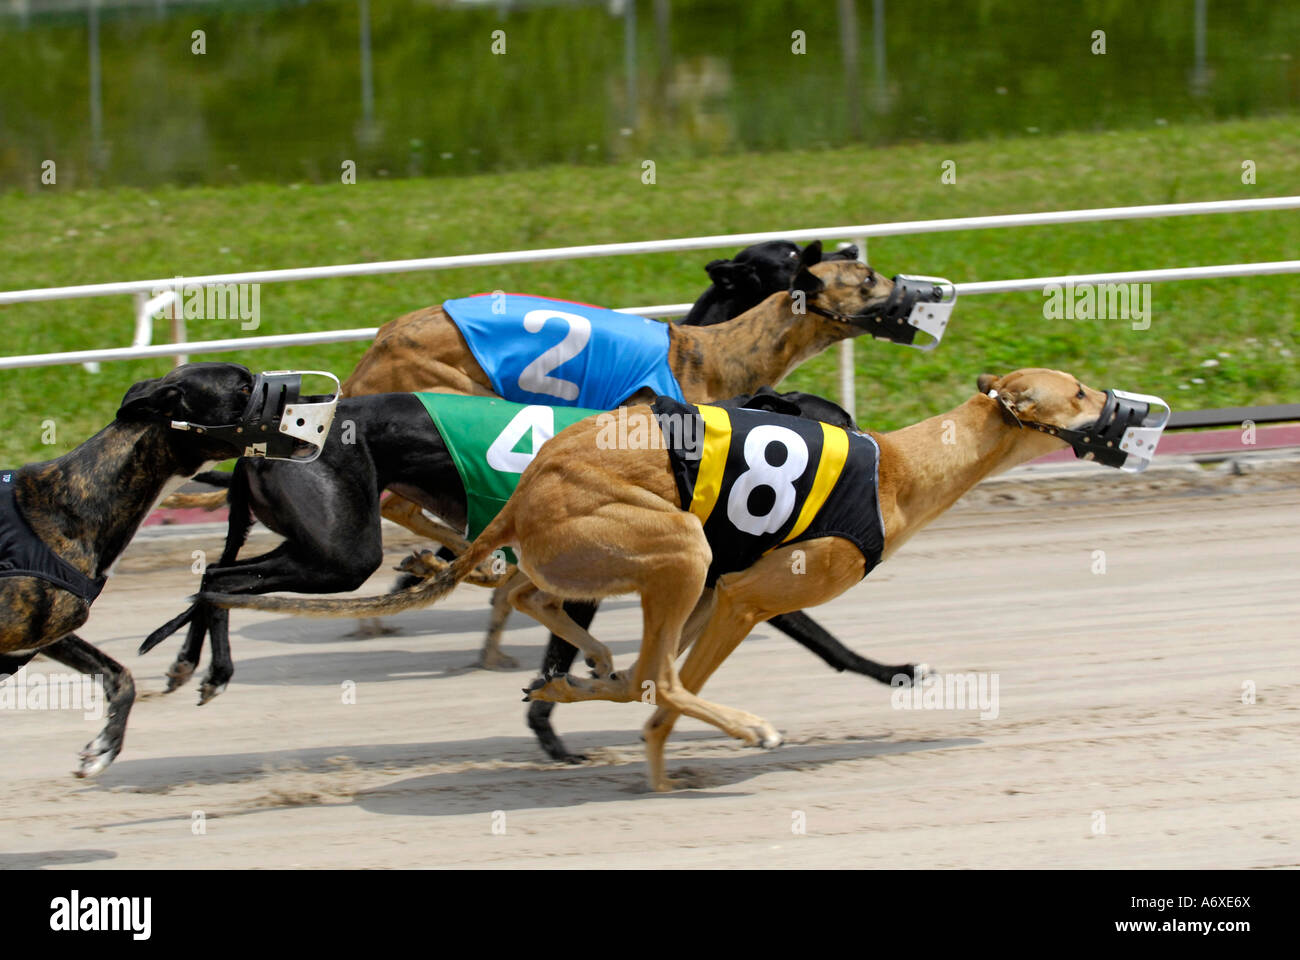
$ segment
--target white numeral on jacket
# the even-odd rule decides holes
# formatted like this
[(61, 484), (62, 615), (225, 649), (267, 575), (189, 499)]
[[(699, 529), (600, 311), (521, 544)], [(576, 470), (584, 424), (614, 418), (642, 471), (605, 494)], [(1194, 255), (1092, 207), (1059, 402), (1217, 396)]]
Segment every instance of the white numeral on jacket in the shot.
[(568, 332), (562, 341), (539, 356), (521, 371), (518, 381), (520, 389), (530, 393), (544, 394), (572, 402), (579, 398), (579, 384), (564, 379), (549, 376), (550, 372), (580, 354), (590, 339), (591, 333), (590, 321), (583, 316), (552, 309), (538, 309), (527, 312), (523, 319), (524, 330), (531, 333), (539, 333), (550, 318), (560, 318), (569, 324)]
[[(749, 469), (737, 478), (728, 496), (727, 517), (736, 528), (753, 536), (776, 532), (789, 518), (795, 506), (796, 494), (794, 483), (805, 471), (809, 458), (808, 448), (801, 436), (789, 428), (763, 423), (753, 428), (746, 437), (743, 454)], [(748, 501), (752, 491), (763, 486), (771, 487), (775, 494), (773, 505), (767, 514), (755, 517), (749, 510)], [(775, 442), (785, 447), (787, 455), (781, 466), (773, 466), (766, 460), (766, 449)]]
[[(486, 453), (486, 462), (493, 470), (512, 473), (522, 473), (536, 455), (542, 445), (554, 435), (554, 412), (552, 408), (544, 405), (531, 405), (523, 408), (515, 415), (489, 447)], [(532, 452), (517, 452), (513, 449), (522, 437), (531, 429)]]

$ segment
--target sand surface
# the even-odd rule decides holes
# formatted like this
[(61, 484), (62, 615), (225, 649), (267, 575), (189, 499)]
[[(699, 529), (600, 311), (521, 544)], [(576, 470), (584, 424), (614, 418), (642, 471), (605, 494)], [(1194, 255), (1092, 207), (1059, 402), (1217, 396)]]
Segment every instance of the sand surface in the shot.
[[(130, 666), (141, 690), (121, 758), (95, 782), (72, 778), (75, 753), (100, 726), (76, 711), (0, 711), (5, 730), (0, 791), (0, 867), (989, 867), (1243, 867), (1300, 865), (1300, 487), (1295, 470), (1204, 481), (1192, 466), (1165, 479), (1125, 481), (1097, 468), (1054, 486), (1012, 481), (990, 486), (915, 538), (899, 556), (813, 615), (850, 646), (883, 662), (925, 661), (941, 672), (980, 671), (998, 676), (998, 716), (983, 719), (973, 710), (894, 708), (888, 686), (832, 670), (769, 626), (760, 626), (705, 688), (709, 698), (763, 715), (788, 737), (777, 751), (748, 750), (701, 723), (684, 719), (669, 746), (670, 772), (689, 772), (692, 788), (670, 795), (646, 794), (639, 728), (650, 708), (638, 703), (559, 706), (554, 720), (570, 746), (593, 755), (589, 765), (561, 768), (545, 762), (524, 722), (521, 692), (540, 658), (543, 630), (517, 614), (504, 645), (524, 665), (510, 673), (469, 670), (486, 620), (486, 591), (465, 586), (443, 605), (396, 617), (396, 636), (348, 639), (351, 623), (236, 612), (231, 620), (237, 675), (224, 695), (198, 709), (196, 684), (162, 697), (175, 639), (143, 659), (133, 653), (143, 635), (176, 612), (196, 586), (190, 549), (219, 550), (219, 534), (203, 529), (136, 541), (82, 634)], [(625, 664), (634, 656), (641, 618), (634, 598), (607, 602), (593, 627)], [(386, 589), (387, 571), (375, 575), (366, 590)], [(59, 669), (39, 659), (28, 670)]]

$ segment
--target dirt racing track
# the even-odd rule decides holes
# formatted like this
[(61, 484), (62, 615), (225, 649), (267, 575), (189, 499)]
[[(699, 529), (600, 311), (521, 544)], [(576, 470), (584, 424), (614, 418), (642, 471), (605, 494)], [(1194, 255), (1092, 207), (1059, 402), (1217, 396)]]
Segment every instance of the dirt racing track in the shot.
[[(829, 668), (771, 628), (761, 625), (705, 688), (710, 699), (758, 713), (783, 730), (787, 744), (775, 751), (749, 750), (696, 721), (682, 720), (669, 746), (670, 773), (688, 772), (691, 788), (667, 795), (646, 794), (639, 728), (650, 708), (641, 704), (562, 704), (553, 717), (569, 746), (591, 754), (586, 766), (545, 764), (524, 722), (520, 691), (537, 667), (544, 631), (516, 614), (504, 646), (523, 666), (503, 673), (469, 670), (486, 621), (486, 591), (463, 586), (443, 605), (395, 618), (396, 634), (367, 640), (346, 637), (353, 623), (234, 611), (231, 624), (237, 675), (224, 695), (198, 709), (196, 681), (175, 695), (160, 694), (177, 639), (142, 659), (133, 650), (195, 590), (192, 550), (218, 551), (222, 532), (213, 526), (149, 530), (131, 547), (82, 635), (131, 667), (141, 693), (120, 759), (95, 783), (71, 777), (76, 751), (100, 726), (76, 711), (6, 710), (0, 867), (740, 866), (745, 867), (1247, 867), (1300, 865), (1297, 747), (1300, 737), (1300, 457), (1295, 451), (1203, 465), (1170, 457), (1136, 478), (1084, 464), (1028, 468), (983, 485), (861, 584), (814, 614), (854, 649), (885, 662), (925, 661), (938, 671), (997, 674), (997, 716), (982, 719), (977, 710), (895, 708), (889, 687)], [(606, 603), (592, 629), (626, 664), (640, 634), (640, 609), (630, 598)], [(391, 575), (384, 570), (365, 589), (386, 590)], [(29, 672), (56, 668), (38, 659)]]

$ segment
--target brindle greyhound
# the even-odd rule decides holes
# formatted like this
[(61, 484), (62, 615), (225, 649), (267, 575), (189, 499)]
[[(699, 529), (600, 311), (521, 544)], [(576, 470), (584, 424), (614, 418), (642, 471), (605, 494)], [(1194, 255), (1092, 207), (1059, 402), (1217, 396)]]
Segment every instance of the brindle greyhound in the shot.
[(135, 689), (131, 675), (122, 665), (76, 635), (75, 630), (85, 623), (104, 576), (163, 493), (210, 464), (238, 455), (243, 448), (201, 433), (171, 429), (172, 420), (223, 424), (237, 420), (247, 405), (254, 377), (245, 367), (229, 363), (190, 363), (160, 378), (136, 383), (127, 393), (113, 423), (59, 459), (22, 467), (7, 477), (20, 515), (9, 518), (10, 527), (29, 540), (27, 530), (56, 555), (51, 563), (65, 572), (59, 582), (18, 572), (31, 564), (0, 563), (0, 681), (15, 672), (39, 653), (77, 671), (99, 678), (109, 702), (105, 729), (83, 750), (77, 776), (90, 777), (106, 769), (121, 750)]
[[(464, 525), (467, 518), (466, 492), (450, 452), (422, 403), (413, 394), (381, 394), (341, 400), (336, 416), (355, 425), (356, 432), (346, 443), (337, 433), (326, 439), (320, 458), (308, 464), (240, 458), (232, 477), (228, 533), (220, 561), (205, 568), (200, 590), (242, 595), (283, 591), (329, 593), (356, 590), (382, 562), (379, 495), (385, 488), (398, 491), (453, 524)], [(200, 691), (200, 705), (222, 693), (234, 672), (229, 648), (229, 611), (199, 601), (149, 635), (139, 650), (143, 655), (188, 622), (189, 632), (178, 663), (195, 663), (206, 634), (212, 636), (213, 658)], [(852, 419), (835, 404), (805, 393), (778, 394), (766, 389), (753, 396), (736, 398), (725, 405), (775, 411), (850, 427)], [(915, 674), (914, 665), (885, 666), (858, 656), (826, 634), (798, 640), (834, 667), (867, 673), (887, 684), (897, 673)], [(254, 516), (286, 539), (268, 553), (242, 560), (237, 559)], [(532, 724), (544, 749), (556, 760), (575, 762), (551, 728), (548, 712)], [(422, 571), (431, 560), (403, 563), (403, 569)], [(173, 688), (189, 677), (172, 671)], [(488, 574), (483, 585), (494, 585), (501, 577)]]
[[(768, 722), (752, 714), (705, 701), (697, 692), (757, 623), (779, 613), (827, 602), (858, 582), (872, 565), (859, 546), (839, 536), (823, 536), (770, 549), (749, 567), (722, 575), (711, 590), (704, 589), (713, 554), (700, 518), (683, 503), (668, 451), (616, 449), (598, 441), (602, 427), (593, 417), (570, 427), (545, 446), (526, 470), (511, 500), (466, 551), (433, 580), (415, 589), (361, 602), (300, 601), (291, 605), (294, 612), (331, 615), (384, 614), (437, 601), (495, 549), (509, 544), (519, 551), (521, 569), (533, 580), (511, 599), (597, 660), (597, 678), (541, 678), (525, 692), (527, 699), (637, 701), (650, 689), (658, 708), (644, 727), (650, 786), (661, 791), (673, 788), (664, 766), (664, 743), (681, 713), (705, 721), (751, 746), (777, 747), (782, 738)], [(856, 486), (845, 495), (866, 510), (878, 503), (880, 536), (872, 560), (884, 561), (982, 479), (1068, 445), (1111, 466), (1122, 466), (1127, 456), (1149, 458), (1162, 426), (1147, 427), (1151, 399), (1084, 387), (1073, 375), (1053, 370), (1025, 368), (1002, 377), (980, 375), (977, 394), (956, 409), (889, 434), (870, 434), (878, 451), (876, 493)], [(566, 616), (556, 597), (599, 597), (631, 592), (641, 594), (644, 626), (640, 655), (632, 669), (613, 673), (608, 649)], [(651, 417), (652, 407), (635, 407), (627, 416)], [(695, 640), (679, 674), (675, 658)], [(237, 597), (207, 597), (215, 603), (239, 602)], [(796, 548), (804, 553), (801, 566), (793, 562)]]

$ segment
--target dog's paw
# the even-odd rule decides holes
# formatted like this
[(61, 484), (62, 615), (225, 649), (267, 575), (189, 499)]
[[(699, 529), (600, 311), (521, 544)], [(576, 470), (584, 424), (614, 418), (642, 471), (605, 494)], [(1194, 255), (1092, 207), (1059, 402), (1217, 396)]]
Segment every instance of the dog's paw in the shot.
[(88, 778), (96, 776), (108, 767), (120, 752), (122, 744), (120, 737), (113, 737), (101, 732), (97, 738), (89, 743), (80, 753), (81, 762), (74, 775), (80, 778)]
[(519, 668), (519, 663), (515, 658), (500, 651), (484, 649), (476, 661), (475, 666), (489, 670), (512, 670)]
[(216, 683), (206, 679), (200, 688), (200, 697), (197, 705), (201, 706), (206, 704), (218, 696), (226, 690), (228, 684), (226, 682)]
[(742, 738), (747, 746), (760, 747), (764, 749), (774, 749), (782, 745), (784, 737), (769, 724), (764, 721), (754, 725), (750, 725), (745, 728), (745, 736)]
[(173, 663), (166, 672), (168, 682), (164, 693), (171, 693), (183, 686), (190, 680), (196, 668), (196, 664), (178, 660)]

